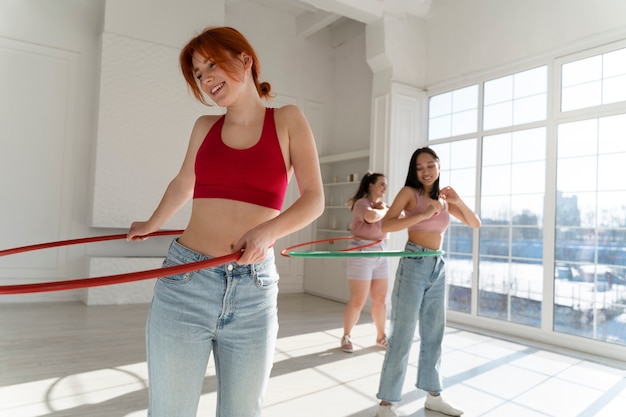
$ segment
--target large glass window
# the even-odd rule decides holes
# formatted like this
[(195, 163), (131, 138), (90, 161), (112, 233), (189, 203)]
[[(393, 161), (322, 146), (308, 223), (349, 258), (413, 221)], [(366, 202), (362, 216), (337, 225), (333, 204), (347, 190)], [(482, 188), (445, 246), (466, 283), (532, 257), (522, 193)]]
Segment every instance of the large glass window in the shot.
[(561, 90), (561, 111), (568, 111), (618, 102), (626, 100), (626, 48), (621, 49), (597, 55), (567, 63), (562, 66)]
[(484, 83), (483, 129), (488, 130), (534, 122), (546, 119), (547, 109), (547, 65), (492, 80)]
[(544, 208), (546, 128), (537, 128), (484, 137), (483, 142), (481, 208), (482, 226), (480, 230), (480, 249), (478, 311), (479, 315), (540, 327), (542, 297), (543, 293), (543, 212)]
[[(595, 52), (585, 51), (574, 56), (557, 58), (547, 64), (429, 97), (428, 142), (440, 154), (442, 161), (442, 184), (451, 184), (472, 208), (478, 207), (483, 226), (476, 232), (453, 220), (443, 240), (447, 258), (448, 309), (472, 316), (519, 324), (553, 336), (562, 333), (609, 343), (626, 346), (626, 137), (626, 50), (624, 41), (611, 49), (607, 44)], [(548, 317), (553, 318), (551, 323), (541, 322)], [(546, 225), (555, 226), (553, 230), (546, 230)], [(480, 97), (483, 102), (473, 107)], [(553, 294), (545, 294), (551, 286)]]
[(429, 123), (428, 138), (431, 140), (454, 136), (476, 132), (478, 123), (478, 85), (474, 85), (468, 87), (431, 97), (429, 101)]
[(623, 179), (626, 165), (626, 141), (623, 136), (626, 131), (626, 114), (585, 120), (558, 125), (557, 143), (556, 222), (554, 292), (554, 329), (557, 331), (626, 344), (626, 331), (624, 323), (626, 302), (626, 184)]
[[(451, 223), (444, 237), (443, 249), (446, 253), (446, 271), (448, 290), (448, 309), (467, 313), (471, 312), (472, 279), (474, 270), (473, 259), (473, 229), (451, 216)], [(475, 207), (476, 201), (476, 165), (477, 139), (460, 140), (431, 146), (437, 153), (441, 162), (440, 187), (451, 186), (460, 195), (469, 207)]]

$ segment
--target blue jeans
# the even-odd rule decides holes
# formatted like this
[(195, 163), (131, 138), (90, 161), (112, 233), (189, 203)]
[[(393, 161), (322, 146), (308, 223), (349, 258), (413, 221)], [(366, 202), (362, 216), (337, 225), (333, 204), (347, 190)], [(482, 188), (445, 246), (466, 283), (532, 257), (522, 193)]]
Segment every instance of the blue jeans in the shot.
[[(401, 400), (402, 387), (406, 376), (409, 354), (413, 341), (417, 322), (419, 322), (420, 347), (416, 387), (429, 392), (442, 392), (442, 384), (439, 371), (446, 318), (445, 303), (445, 260), (440, 256), (420, 256), (416, 253), (416, 257), (403, 257), (399, 262), (392, 297), (392, 307), (388, 345), (384, 359), (377, 398), (389, 402), (397, 402)], [(413, 252), (429, 251), (427, 249), (407, 241), (405, 250)]]
[[(217, 391), (216, 417), (260, 417), (263, 399), (273, 362), (273, 355), (278, 331), (277, 308), (278, 282), (279, 278), (274, 261), (274, 255), (271, 251), (265, 261), (252, 265), (239, 265), (234, 262), (193, 272), (165, 277), (157, 280), (146, 328), (150, 396), (148, 417), (195, 417), (202, 389), (209, 357), (213, 351), (216, 371)], [(211, 258), (184, 247), (175, 240), (171, 245), (163, 266), (177, 265)]]

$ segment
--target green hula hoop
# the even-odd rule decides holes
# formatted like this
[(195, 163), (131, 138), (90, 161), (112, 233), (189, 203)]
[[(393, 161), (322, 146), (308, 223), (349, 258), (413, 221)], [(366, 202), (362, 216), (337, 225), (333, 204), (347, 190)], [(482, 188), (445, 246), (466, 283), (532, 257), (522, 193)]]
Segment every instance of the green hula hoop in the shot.
[(438, 256), (444, 255), (445, 251), (440, 250), (438, 251), (425, 251), (421, 252), (405, 251), (327, 251), (308, 251), (304, 252), (292, 251), (287, 252), (287, 256), (291, 257), (314, 258), (327, 258), (360, 257), (415, 257)]

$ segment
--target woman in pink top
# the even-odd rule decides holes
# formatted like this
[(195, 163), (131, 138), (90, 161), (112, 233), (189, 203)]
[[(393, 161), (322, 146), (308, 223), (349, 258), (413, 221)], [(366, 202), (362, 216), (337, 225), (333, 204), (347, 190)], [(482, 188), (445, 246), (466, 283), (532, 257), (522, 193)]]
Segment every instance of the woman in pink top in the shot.
[(381, 400), (376, 417), (397, 417), (391, 403), (400, 401), (408, 363), (409, 353), (413, 342), (416, 327), (419, 322), (420, 350), (416, 387), (427, 392), (425, 408), (453, 416), (459, 416), (464, 412), (445, 401), (440, 393), (443, 389), (439, 370), (442, 343), (445, 327), (445, 259), (440, 256), (420, 256), (420, 252), (441, 250), (445, 231), (449, 224), (449, 214), (471, 227), (478, 228), (481, 223), (477, 215), (470, 209), (450, 186), (439, 189), (440, 164), (438, 156), (431, 148), (418, 148), (412, 155), (405, 184), (396, 197), (383, 221), (383, 231), (390, 232), (408, 229), (408, 241), (404, 251), (415, 252), (415, 256), (401, 258), (398, 267), (392, 297), (392, 307), (388, 345), (383, 365), (377, 398)]
[[(147, 221), (132, 222), (127, 239), (140, 240), (161, 228), (175, 212), (193, 197), (192, 211), (188, 225), (180, 237), (172, 242), (164, 264), (168, 266), (204, 260), (234, 253), (242, 254), (238, 261), (189, 273), (170, 276), (157, 280), (148, 318), (146, 335), (149, 378), (149, 417), (195, 417), (202, 392), (209, 356), (214, 356), (217, 392), (216, 417), (260, 417), (265, 389), (269, 380), (278, 328), (277, 315), (278, 276), (271, 247), (276, 240), (305, 227), (323, 212), (324, 200), (318, 157), (312, 132), (301, 110), (293, 104), (268, 110), (265, 103), (272, 97), (270, 83), (259, 81), (260, 62), (253, 48), (239, 31), (228, 27), (216, 27), (207, 29), (189, 41), (180, 54), (180, 66), (190, 91), (203, 105), (212, 102), (226, 110), (224, 115), (203, 115), (198, 118), (192, 130), (187, 152), (179, 172), (168, 186), (157, 208)], [(282, 207), (288, 180), (294, 174), (300, 195), (290, 206)]]
[[(386, 349), (387, 343), (385, 331), (386, 315), (386, 300), (388, 285), (388, 263), (386, 257), (365, 257), (361, 258), (349, 258), (347, 262), (347, 276), (349, 284), (350, 298), (345, 308), (343, 317), (344, 333), (341, 342), (341, 350), (350, 353), (354, 351), (350, 333), (359, 318), (369, 294), (372, 300), (372, 316), (377, 330), (376, 345)], [(383, 174), (367, 172), (364, 176), (355, 195), (346, 202), (351, 206), (352, 213), (351, 232), (354, 238), (351, 242), (349, 247), (356, 247), (382, 240), (379, 244), (369, 247), (363, 250), (378, 251), (386, 249), (385, 241), (387, 234), (382, 231), (381, 222), (389, 207), (382, 200), (387, 188), (386, 178)]]

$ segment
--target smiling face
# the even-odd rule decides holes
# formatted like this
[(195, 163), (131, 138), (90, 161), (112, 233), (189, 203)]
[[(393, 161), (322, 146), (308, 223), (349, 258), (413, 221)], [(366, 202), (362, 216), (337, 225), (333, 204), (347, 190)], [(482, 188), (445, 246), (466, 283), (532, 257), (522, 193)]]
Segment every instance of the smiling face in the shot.
[(223, 107), (228, 105), (237, 97), (239, 92), (242, 88), (245, 68), (243, 60), (239, 62), (240, 72), (234, 74), (224, 69), (224, 66), (215, 62), (209, 58), (206, 58), (196, 51), (192, 57), (193, 69), (193, 73), (201, 90), (216, 104)]
[(228, 27), (211, 27), (206, 29), (199, 35), (191, 39), (183, 48), (179, 56), (179, 63), (186, 82), (191, 92), (198, 101), (208, 106), (213, 99), (217, 105), (224, 106), (232, 104), (240, 97), (240, 88), (247, 89), (249, 93), (264, 98), (270, 98), (271, 87), (268, 83), (259, 81), (260, 63), (254, 50), (245, 37), (238, 30)]
[(416, 164), (417, 178), (420, 183), (428, 190), (430, 190), (435, 182), (439, 178), (440, 170), (440, 164), (430, 153), (426, 152), (421, 152), (417, 157)]
[(376, 201), (381, 200), (385, 193), (387, 189), (387, 182), (385, 176), (378, 176), (376, 182), (369, 185), (369, 194), (372, 200)]

